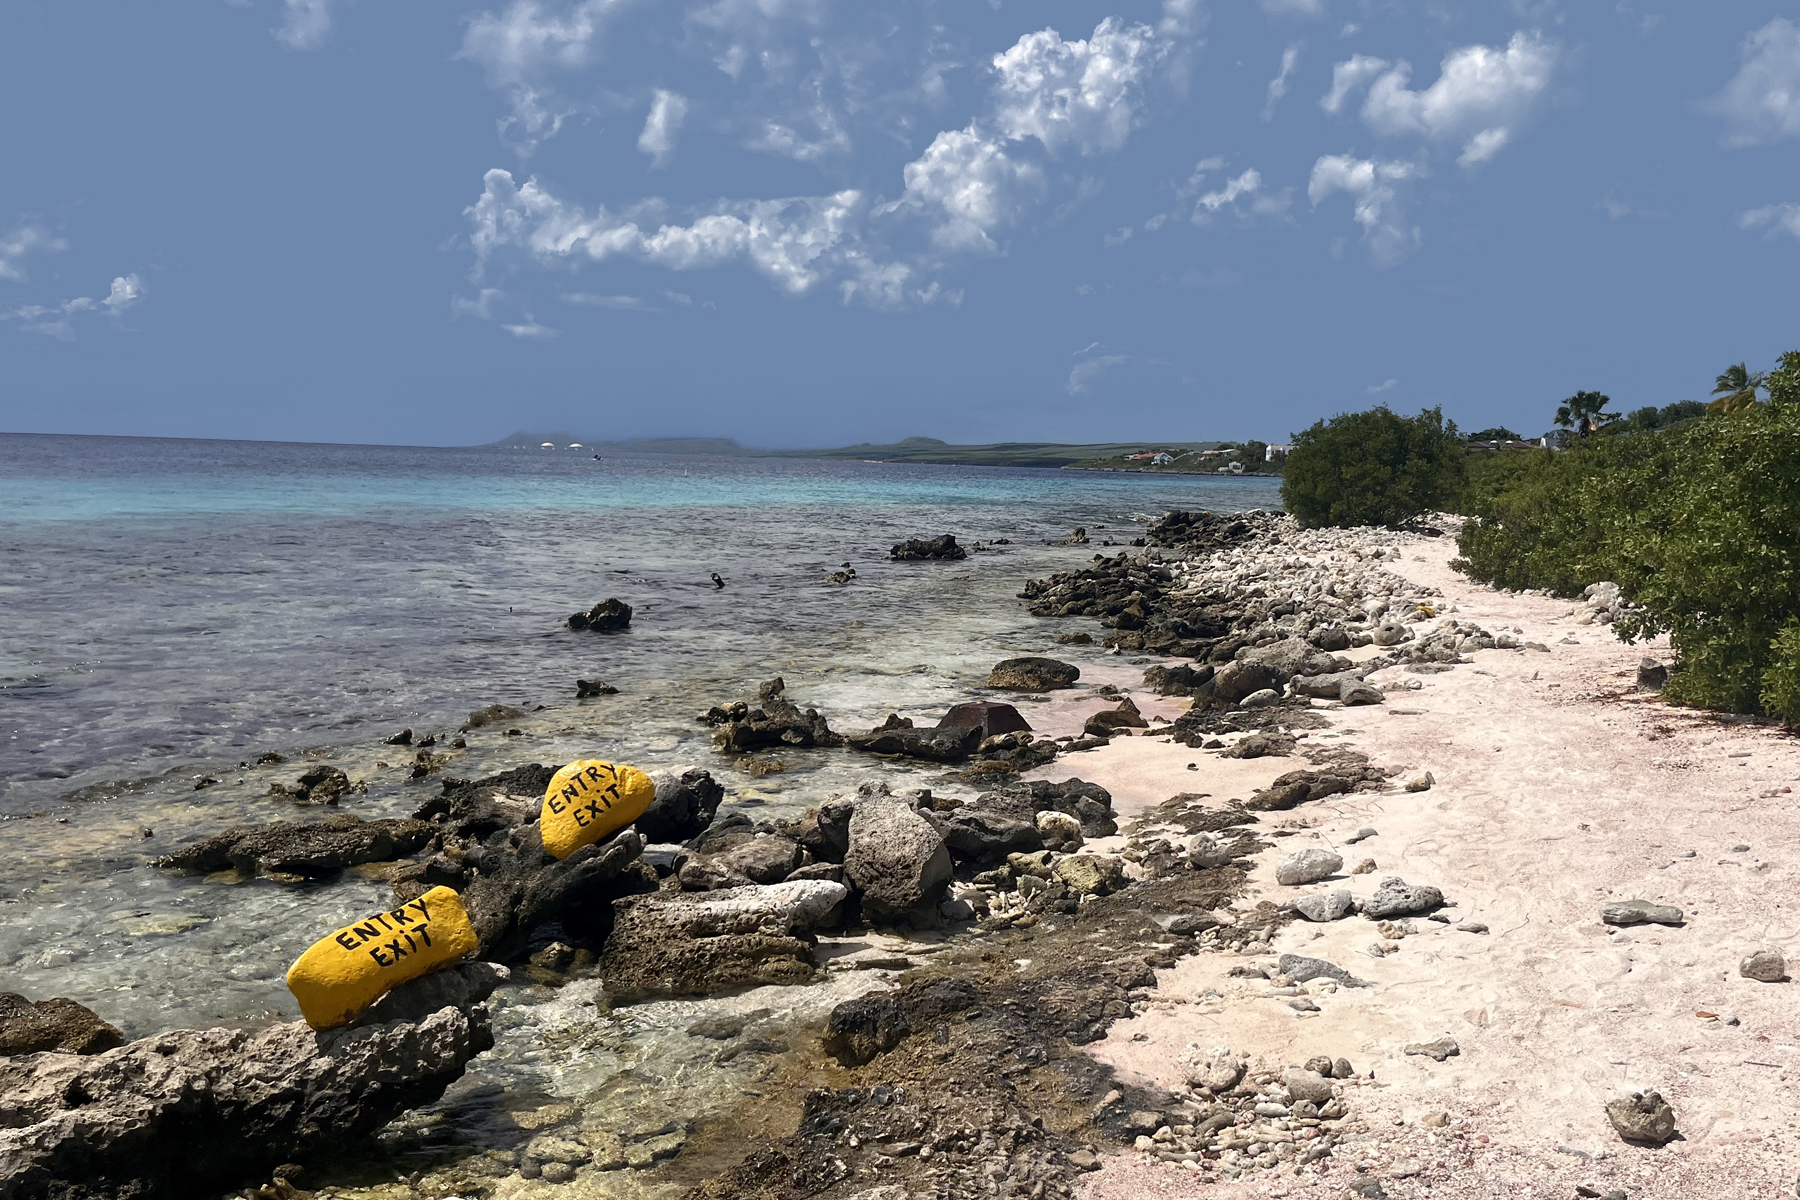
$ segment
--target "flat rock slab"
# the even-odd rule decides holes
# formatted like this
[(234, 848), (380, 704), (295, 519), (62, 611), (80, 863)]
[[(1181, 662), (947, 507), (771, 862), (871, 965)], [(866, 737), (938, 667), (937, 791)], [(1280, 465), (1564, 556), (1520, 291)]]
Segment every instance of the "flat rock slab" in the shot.
[(1408, 1044), (1404, 1048), (1404, 1054), (1411, 1056), (1422, 1056), (1429, 1057), (1439, 1062), (1443, 1062), (1449, 1057), (1460, 1055), (1460, 1048), (1453, 1039), (1446, 1037), (1429, 1043)]
[(1642, 900), (1632, 900), (1605, 905), (1601, 917), (1605, 924), (1622, 927), (1652, 923), (1673, 926), (1684, 924), (1684, 913), (1680, 908), (1669, 905), (1661, 905)]

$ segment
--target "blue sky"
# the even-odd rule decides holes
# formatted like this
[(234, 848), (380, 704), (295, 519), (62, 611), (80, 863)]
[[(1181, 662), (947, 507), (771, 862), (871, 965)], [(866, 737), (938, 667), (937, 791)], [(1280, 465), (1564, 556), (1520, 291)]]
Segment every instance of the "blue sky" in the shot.
[(1598, 388), (1624, 408), (1705, 396), (1722, 367), (1800, 347), (1800, 8), (1764, 3), (1341, 0), (869, 3), (835, 0), (515, 0), (502, 4), (392, 0), (219, 0), (180, 5), (15, 1), (0, 11), (0, 162), (0, 430), (451, 444), (487, 441), (524, 426), (602, 438), (695, 433), (793, 447), (927, 435), (952, 441), (1284, 438), (1318, 417), (1383, 401), (1407, 412), (1436, 403), (1467, 429), (1500, 423), (1535, 434), (1566, 394)]

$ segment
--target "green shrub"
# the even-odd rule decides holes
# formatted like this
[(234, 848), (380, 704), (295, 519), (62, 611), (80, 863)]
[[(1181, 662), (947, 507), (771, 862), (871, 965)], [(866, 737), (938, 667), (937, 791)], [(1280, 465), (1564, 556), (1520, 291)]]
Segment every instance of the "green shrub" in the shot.
[(1316, 424), (1296, 435), (1284, 468), (1283, 503), (1303, 527), (1372, 525), (1397, 526), (1427, 511), (1454, 506), (1462, 491), (1466, 452), (1453, 422), (1444, 421), (1440, 408), (1427, 409), (1414, 418), (1401, 417), (1383, 406), (1365, 412), (1341, 415)]
[(1771, 643), (1772, 662), (1764, 671), (1761, 697), (1762, 707), (1766, 713), (1780, 719), (1789, 726), (1800, 726), (1800, 620), (1791, 618)]
[(1638, 610), (1619, 623), (1618, 633), (1628, 640), (1667, 631), (1680, 659), (1664, 695), (1678, 702), (1732, 711), (1800, 716), (1800, 632), (1790, 632), (1800, 620), (1800, 405), (1770, 403), (1707, 416), (1675, 430), (1593, 440), (1566, 452), (1515, 456), (1528, 461), (1484, 475), (1469, 489), (1457, 567), (1477, 579), (1509, 587), (1538, 587), (1569, 595), (1600, 579), (1613, 579)]

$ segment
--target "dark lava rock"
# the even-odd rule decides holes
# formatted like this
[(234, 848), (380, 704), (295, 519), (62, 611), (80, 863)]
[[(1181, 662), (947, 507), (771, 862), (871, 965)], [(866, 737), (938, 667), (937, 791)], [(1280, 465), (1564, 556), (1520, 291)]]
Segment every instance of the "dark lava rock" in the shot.
[(1134, 702), (1128, 696), (1114, 709), (1100, 711), (1090, 716), (1085, 723), (1084, 730), (1089, 736), (1110, 737), (1125, 729), (1136, 728), (1147, 728), (1149, 723), (1143, 717)]
[(413, 738), (413, 730), (407, 727), (399, 733), (385, 740), (385, 744), (392, 745), (411, 745)]
[(1674, 1112), (1658, 1092), (1634, 1093), (1628, 1098), (1621, 1098), (1610, 1101), (1605, 1106), (1608, 1117), (1621, 1138), (1629, 1142), (1654, 1146), (1663, 1145), (1675, 1136), (1676, 1130)]
[(1070, 664), (1042, 656), (1022, 656), (1001, 661), (992, 668), (985, 686), (1025, 692), (1041, 692), (1072, 687), (1080, 677), (1080, 669)]
[(0, 1057), (51, 1051), (79, 1055), (97, 1054), (124, 1044), (123, 1034), (82, 1004), (67, 998), (51, 998), (34, 1003), (15, 993), (0, 993)]
[(421, 806), (416, 815), (437, 825), (442, 850), (423, 862), (405, 864), (389, 874), (395, 896), (403, 903), (440, 884), (459, 890), (479, 940), (479, 955), (500, 962), (524, 957), (533, 931), (546, 921), (559, 920), (573, 932), (583, 931), (597, 921), (600, 936), (612, 910), (608, 902), (618, 895), (656, 887), (655, 872), (639, 860), (644, 841), (636, 829), (627, 829), (607, 840), (582, 847), (563, 860), (553, 859), (544, 848), (536, 818), (552, 769), (535, 764), (477, 781), (446, 780), (444, 793)]
[(588, 698), (600, 696), (618, 694), (618, 689), (607, 684), (600, 680), (590, 680), (576, 679), (576, 692), (577, 698)]
[(568, 619), (567, 627), (572, 630), (586, 630), (604, 632), (621, 630), (629, 627), (633, 611), (632, 607), (616, 598), (609, 598), (596, 604), (588, 612), (572, 614)]
[(815, 709), (801, 710), (784, 695), (785, 681), (779, 677), (760, 684), (756, 709), (741, 703), (711, 709), (701, 719), (714, 726), (712, 737), (716, 749), (724, 753), (744, 753), (768, 747), (833, 747), (843, 745), (845, 739), (831, 730), (826, 721)]
[(1144, 686), (1160, 695), (1196, 696), (1202, 694), (1202, 689), (1213, 679), (1216, 672), (1212, 665), (1203, 665), (1198, 668), (1182, 665), (1172, 667), (1154, 666), (1147, 669), (1144, 674)]
[(1245, 659), (1232, 661), (1219, 668), (1212, 681), (1210, 699), (1216, 703), (1235, 704), (1257, 691), (1283, 688), (1287, 680), (1278, 667), (1262, 662)]
[(1637, 686), (1642, 689), (1660, 691), (1669, 680), (1669, 670), (1667, 666), (1654, 658), (1646, 656), (1642, 658), (1638, 667), (1636, 678)]
[(788, 831), (805, 847), (815, 860), (828, 863), (842, 863), (848, 849), (850, 820), (855, 806), (855, 797), (833, 795), (818, 807), (807, 812), (788, 827)]
[(1112, 814), (1110, 793), (1099, 785), (1073, 778), (1060, 783), (1038, 780), (1010, 784), (994, 793), (981, 795), (973, 804), (978, 808), (1000, 808), (997, 797), (1028, 796), (1034, 812), (1055, 810), (1074, 816), (1081, 824), (1084, 837), (1093, 838), (1109, 836), (1117, 832), (1118, 828)]
[(437, 829), (430, 821), (400, 818), (367, 820), (348, 814), (336, 814), (314, 823), (278, 822), (260, 826), (234, 826), (152, 861), (155, 866), (181, 870), (208, 872), (233, 869), (245, 872), (313, 878), (334, 875), (353, 865), (394, 860), (414, 853), (426, 845)]
[(848, 739), (851, 747), (870, 753), (912, 757), (941, 762), (961, 761), (974, 754), (983, 739), (980, 728), (974, 725), (943, 726), (927, 729), (915, 728), (909, 720), (892, 713), (885, 723), (861, 735), (853, 735)]
[(343, 771), (337, 767), (320, 765), (309, 769), (303, 773), (293, 785), (272, 784), (270, 790), (271, 795), (289, 798), (299, 803), (335, 805), (341, 796), (351, 792), (363, 790), (360, 785), (354, 785)]
[(651, 998), (703, 994), (766, 984), (793, 985), (811, 982), (815, 971), (812, 929), (828, 918), (848, 893), (843, 884), (813, 879), (695, 893), (666, 891), (614, 900), (614, 922), (599, 961), (606, 993), (617, 1004)]
[(908, 797), (892, 794), (884, 782), (860, 787), (848, 829), (848, 846), (844, 861), (846, 879), (860, 892), (864, 915), (876, 920), (903, 920), (925, 926), (937, 923), (936, 909), (952, 873), (951, 858), (939, 826), (918, 811)]
[(461, 731), (465, 732), (507, 722), (525, 716), (522, 710), (502, 704), (493, 704), (469, 713)]
[(910, 539), (894, 545), (890, 552), (890, 558), (895, 561), (940, 560), (961, 560), (967, 557), (966, 549), (958, 545), (954, 535), (946, 534), (930, 539)]
[(655, 799), (633, 825), (648, 843), (676, 843), (685, 841), (699, 834), (711, 824), (724, 795), (724, 789), (705, 769), (690, 769), (678, 775), (660, 771), (651, 776), (655, 784)]
[(846, 1067), (868, 1063), (878, 1055), (894, 1048), (913, 1031), (907, 1014), (897, 998), (890, 995), (872, 995), (841, 1002), (830, 1012), (824, 1038), (824, 1050)]
[(1257, 792), (1244, 806), (1250, 811), (1280, 811), (1292, 808), (1303, 802), (1320, 800), (1327, 796), (1361, 790), (1377, 789), (1384, 784), (1387, 775), (1379, 768), (1365, 765), (1333, 764), (1322, 767), (1294, 770), (1277, 777), (1268, 788)]
[(752, 884), (773, 884), (787, 879), (804, 861), (804, 852), (797, 841), (781, 835), (751, 833), (745, 837), (728, 839), (731, 844), (714, 852), (697, 854), (684, 854), (678, 858), (676, 874), (683, 889), (690, 891), (718, 890)]
[(442, 1006), (415, 1020), (391, 1020), (319, 1032), (298, 1021), (264, 1027), (177, 1030), (153, 1035), (98, 1056), (34, 1055), (0, 1060), (0, 1194), (12, 1200), (96, 1200), (106, 1196), (139, 1200), (188, 1200), (266, 1181), (280, 1164), (341, 1153), (406, 1111), (437, 1100), (473, 1057), (494, 1045), (484, 1000), (504, 973), (474, 962), (402, 986), (383, 999), (391, 1011), (405, 1009), (410, 992), (443, 987), (439, 975), (467, 975), (466, 1006)]
[(963, 861), (986, 862), (1004, 858), (1008, 853), (1036, 851), (1045, 847), (1036, 823), (1037, 806), (1028, 790), (1010, 790), (986, 793), (973, 802), (939, 815), (946, 843), (953, 855)]
[(980, 729), (982, 739), (1015, 732), (1029, 732), (1032, 728), (1015, 706), (995, 701), (976, 701), (955, 704), (938, 724), (940, 728), (972, 726)]
[(1277, 732), (1260, 732), (1248, 735), (1220, 754), (1223, 758), (1250, 759), (1273, 756), (1287, 756), (1293, 754), (1297, 744), (1296, 739), (1289, 735)]

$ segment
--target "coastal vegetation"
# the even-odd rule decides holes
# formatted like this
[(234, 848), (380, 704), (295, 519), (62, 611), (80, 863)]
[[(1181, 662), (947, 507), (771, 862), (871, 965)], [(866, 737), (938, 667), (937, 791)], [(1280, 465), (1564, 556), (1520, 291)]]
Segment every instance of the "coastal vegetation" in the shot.
[[(1636, 414), (1605, 426), (1610, 436), (1578, 438), (1566, 452), (1542, 451), (1491, 457), (1471, 473), (1461, 508), (1468, 518), (1459, 537), (1460, 568), (1476, 580), (1510, 588), (1540, 588), (1570, 596), (1603, 579), (1617, 583), (1630, 607), (1616, 628), (1628, 640), (1668, 633), (1680, 659), (1665, 692), (1674, 701), (1733, 712), (1757, 713), (1800, 725), (1800, 352), (1789, 352), (1768, 375), (1750, 376), (1740, 367), (1720, 379), (1729, 404), (1667, 406), (1653, 422)], [(1747, 398), (1752, 378), (1769, 399)]]
[(1282, 493), (1285, 508), (1305, 527), (1371, 525), (1396, 527), (1426, 512), (1452, 507), (1461, 495), (1467, 470), (1465, 445), (1453, 421), (1445, 421), (1440, 407), (1424, 410), (1415, 417), (1402, 417), (1383, 405), (1365, 412), (1344, 414), (1317, 423), (1295, 435), (1285, 466)]

